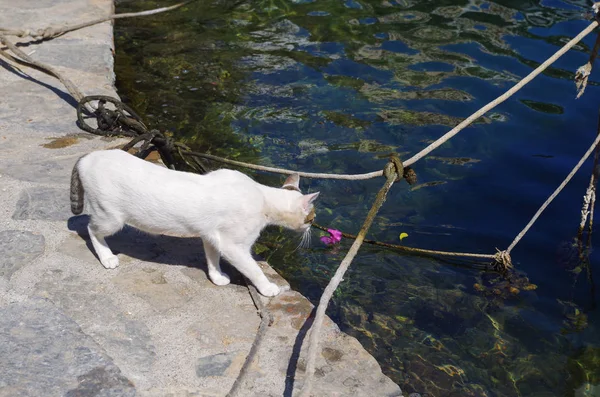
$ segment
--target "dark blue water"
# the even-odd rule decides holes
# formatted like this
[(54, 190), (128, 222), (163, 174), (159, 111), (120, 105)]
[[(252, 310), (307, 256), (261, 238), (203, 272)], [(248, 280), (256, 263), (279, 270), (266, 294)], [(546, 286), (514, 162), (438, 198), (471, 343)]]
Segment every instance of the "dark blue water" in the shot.
[[(361, 173), (383, 168), (390, 151), (408, 158), (521, 79), (587, 26), (588, 1), (490, 1), (340, 0), (300, 1), (271, 0), (243, 2), (212, 1), (192, 5), (167, 15), (116, 23), (118, 87), (120, 95), (142, 114), (150, 126), (167, 130), (199, 150), (267, 165), (317, 172)], [(600, 257), (594, 250), (583, 263), (574, 247), (582, 201), (592, 170), (591, 159), (556, 199), (511, 254), (519, 276), (513, 284), (461, 262), (419, 257), (365, 244), (354, 261), (328, 312), (345, 331), (357, 337), (408, 396), (412, 391), (431, 396), (600, 396), (600, 315), (596, 305), (600, 293), (593, 289)], [(401, 232), (409, 235), (401, 242), (412, 247), (482, 253), (505, 249), (585, 152), (595, 137), (600, 99), (596, 70), (583, 97), (575, 100), (574, 71), (586, 61), (595, 38), (592, 34), (525, 88), (413, 167), (419, 178), (418, 185), (395, 184), (368, 237), (397, 244)], [(257, 245), (257, 252), (290, 281), (294, 288), (316, 301), (349, 247), (349, 240), (334, 248), (323, 246), (315, 236), (312, 249), (293, 251), (299, 240), (287, 231), (268, 230)], [(341, 181), (303, 180), (302, 189), (321, 192), (317, 213), (317, 223), (356, 234), (383, 180)], [(163, 2), (143, 1), (119, 3), (117, 11), (124, 12), (163, 6)], [(252, 173), (260, 182), (278, 184), (280, 176)], [(599, 242), (594, 233), (592, 247)]]

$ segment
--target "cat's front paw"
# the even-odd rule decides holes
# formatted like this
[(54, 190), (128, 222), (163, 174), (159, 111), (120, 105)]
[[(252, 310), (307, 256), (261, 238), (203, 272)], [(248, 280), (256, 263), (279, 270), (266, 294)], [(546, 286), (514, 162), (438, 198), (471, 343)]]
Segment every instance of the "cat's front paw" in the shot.
[(214, 271), (216, 272), (209, 272), (209, 277), (212, 282), (217, 285), (220, 286), (228, 285), (230, 283), (230, 279), (228, 275), (226, 273), (220, 272)]
[(119, 260), (117, 256), (113, 255), (108, 257), (102, 258), (100, 260), (103, 266), (107, 269), (115, 269), (119, 264)]
[(265, 286), (260, 288), (257, 288), (260, 293), (264, 296), (268, 297), (272, 297), (277, 295), (279, 294), (281, 290), (279, 286), (278, 286), (274, 283), (269, 283)]

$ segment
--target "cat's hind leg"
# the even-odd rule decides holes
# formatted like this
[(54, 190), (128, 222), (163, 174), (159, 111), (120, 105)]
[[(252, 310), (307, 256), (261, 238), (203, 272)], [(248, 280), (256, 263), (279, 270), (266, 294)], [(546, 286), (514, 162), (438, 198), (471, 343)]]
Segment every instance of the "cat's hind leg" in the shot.
[(123, 227), (123, 223), (114, 218), (100, 217), (92, 214), (88, 226), (88, 230), (91, 242), (98, 257), (103, 266), (108, 269), (115, 269), (119, 264), (119, 259), (110, 249), (107, 244), (104, 237), (109, 236), (117, 232)]
[(228, 275), (222, 271), (219, 263), (220, 259), (220, 254), (218, 250), (208, 241), (203, 239), (203, 244), (207, 262), (208, 272), (209, 277), (212, 282), (217, 285), (222, 286), (226, 285), (230, 283), (230, 279)]
[(245, 249), (237, 245), (222, 244), (221, 250), (226, 259), (244, 275), (248, 278), (262, 295), (269, 297), (278, 295), (280, 291), (280, 288), (277, 284), (270, 282), (254, 259), (253, 259), (249, 249)]

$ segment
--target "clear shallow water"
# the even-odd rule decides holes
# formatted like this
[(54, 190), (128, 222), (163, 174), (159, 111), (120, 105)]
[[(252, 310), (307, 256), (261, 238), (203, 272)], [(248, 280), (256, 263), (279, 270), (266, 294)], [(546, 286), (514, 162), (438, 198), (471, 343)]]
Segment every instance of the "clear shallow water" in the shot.
[[(406, 158), (513, 85), (586, 26), (585, 15), (590, 4), (582, 1), (533, 1), (271, 0), (246, 2), (201, 2), (162, 16), (119, 21), (116, 25), (118, 91), (142, 115), (150, 126), (166, 130), (199, 149), (232, 158), (302, 170), (351, 173), (379, 170), (392, 150)], [(357, 337), (407, 395), (414, 392), (432, 396), (600, 396), (600, 317), (596, 304), (598, 293), (584, 271), (577, 275), (579, 263), (571, 245), (577, 232), (582, 199), (593, 166), (589, 161), (513, 251), (514, 264), (538, 289), (513, 294), (492, 280), (493, 276), (456, 263), (413, 256), (365, 245), (354, 261), (328, 312), (345, 331)], [(409, 233), (403, 243), (416, 247), (458, 251), (492, 253), (507, 246), (583, 154), (595, 136), (600, 93), (595, 74), (583, 98), (576, 100), (572, 73), (586, 61), (595, 37), (589, 37), (516, 95), (415, 166), (420, 186), (411, 189), (404, 183), (394, 186), (368, 237), (397, 244), (400, 232)], [(291, 233), (269, 230), (256, 248), (299, 291), (316, 301), (350, 245), (349, 241), (334, 249), (323, 246), (315, 235), (312, 249), (293, 251), (299, 240)], [(317, 211), (317, 222), (355, 234), (383, 181), (352, 182), (304, 180), (303, 189), (322, 192)], [(119, 12), (137, 11), (165, 5), (155, 1), (121, 2), (116, 6)], [(263, 183), (276, 184), (282, 180), (278, 175), (252, 174)], [(591, 251), (591, 270), (598, 272), (599, 254)]]

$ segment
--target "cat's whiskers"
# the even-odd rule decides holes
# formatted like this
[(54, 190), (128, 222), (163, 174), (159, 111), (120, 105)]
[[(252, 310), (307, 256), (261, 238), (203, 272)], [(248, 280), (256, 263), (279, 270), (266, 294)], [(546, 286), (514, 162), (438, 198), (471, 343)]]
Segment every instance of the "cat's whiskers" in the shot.
[(312, 228), (308, 228), (303, 232), (300, 243), (299, 244), (296, 249), (302, 248), (305, 249), (310, 247), (311, 241), (311, 234)]

